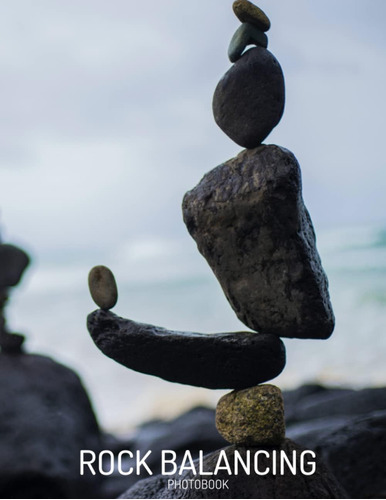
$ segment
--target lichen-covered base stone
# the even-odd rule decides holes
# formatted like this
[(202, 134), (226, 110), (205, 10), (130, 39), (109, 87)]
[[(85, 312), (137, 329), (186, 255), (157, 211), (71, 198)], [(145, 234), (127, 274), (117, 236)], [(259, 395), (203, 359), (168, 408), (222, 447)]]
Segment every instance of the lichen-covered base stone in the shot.
[(316, 246), (316, 239), (311, 219), (302, 199), (300, 168), (295, 156), (289, 151), (274, 144), (243, 151), (237, 156), (207, 173), (198, 185), (185, 195), (183, 203), (184, 221), (199, 250), (206, 259), (218, 279), (229, 302), (240, 320), (251, 329), (284, 337), (313, 338), (327, 339), (334, 329), (334, 317), (328, 291), (328, 283)]
[(267, 384), (233, 392), (225, 395), (220, 400), (216, 409), (216, 427), (225, 440), (232, 444), (247, 446), (276, 446), (281, 444), (285, 438), (285, 427), (283, 398), (280, 389), (274, 385)]

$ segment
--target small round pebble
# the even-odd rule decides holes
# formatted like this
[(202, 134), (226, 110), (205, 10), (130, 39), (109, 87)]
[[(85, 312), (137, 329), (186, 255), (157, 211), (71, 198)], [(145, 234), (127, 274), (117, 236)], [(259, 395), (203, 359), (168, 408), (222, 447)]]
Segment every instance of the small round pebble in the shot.
[(89, 288), (91, 296), (95, 303), (103, 310), (109, 310), (116, 305), (118, 297), (117, 285), (113, 274), (110, 269), (103, 265), (99, 265), (92, 268), (89, 274), (88, 279)]
[(284, 405), (281, 391), (277, 386), (266, 384), (242, 390), (237, 390), (223, 396), (218, 403), (216, 410), (216, 426), (219, 433), (223, 436), (225, 440), (232, 444), (246, 446), (278, 446), (284, 441), (285, 437)]
[(233, 4), (233, 10), (238, 19), (243, 23), (249, 23), (254, 25), (260, 30), (264, 32), (269, 30), (271, 25), (270, 20), (262, 10), (247, 0), (236, 0)]

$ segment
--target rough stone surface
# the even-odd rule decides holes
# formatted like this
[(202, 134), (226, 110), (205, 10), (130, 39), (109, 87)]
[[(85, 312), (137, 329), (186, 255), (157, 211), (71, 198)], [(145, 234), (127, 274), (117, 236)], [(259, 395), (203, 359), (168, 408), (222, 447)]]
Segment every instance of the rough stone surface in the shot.
[(262, 47), (255, 47), (245, 52), (242, 56), (227, 72), (221, 79), (216, 88), (213, 99), (213, 112), (216, 123), (233, 141), (245, 148), (254, 148), (259, 146), (281, 119), (284, 110), (285, 94), (284, 76), (277, 60), (269, 51)]
[(16, 286), (19, 282), (24, 271), (30, 262), (30, 259), (26, 252), (16, 246), (9, 244), (0, 244), (0, 289), (12, 286)]
[(380, 410), (365, 415), (352, 417), (348, 415), (326, 417), (301, 423), (288, 427), (288, 435), (304, 446), (315, 451), (323, 460), (348, 493), (349, 498), (385, 498), (386, 492), (385, 458), (386, 454), (386, 410)]
[(257, 335), (251, 332), (205, 334), (170, 331), (156, 326), (139, 323), (119, 317), (110, 312), (98, 310), (88, 316), (88, 329), (96, 345), (104, 354), (127, 367), (140, 372), (157, 376), (169, 381), (214, 389), (225, 388), (239, 389), (253, 386), (276, 377), (285, 367), (285, 348), (280, 339), (273, 335)]
[(250, 23), (256, 26), (259, 30), (266, 31), (270, 29), (271, 24), (269, 19), (263, 11), (258, 7), (253, 4), (247, 0), (236, 0), (233, 4), (233, 10), (238, 19), (243, 23)]
[[(336, 480), (320, 460), (317, 460), (317, 468), (315, 474), (308, 476), (301, 474), (293, 475), (289, 473), (274, 476), (271, 472), (263, 477), (254, 473), (247, 475), (244, 470), (240, 469), (238, 475), (229, 475), (226, 470), (220, 470), (216, 476), (216, 479), (228, 481), (229, 489), (217, 490), (207, 490), (190, 488), (186, 489), (168, 489), (168, 480), (203, 479), (208, 480), (208, 476), (195, 475), (191, 472), (186, 472), (181, 475), (169, 476), (160, 475), (140, 481), (123, 494), (120, 498), (157, 498), (161, 499), (172, 498), (227, 498), (232, 499), (237, 498), (242, 499), (291, 498), (295, 499), (328, 498), (348, 498)], [(248, 448), (231, 446), (224, 449), (229, 463), (233, 464), (235, 451), (239, 452), (245, 462), (248, 449), (253, 454), (262, 448)], [(282, 450), (290, 457), (295, 450), (297, 458), (297, 470), (299, 470), (299, 458), (303, 449), (287, 439), (277, 451)], [(203, 471), (214, 471), (221, 449), (203, 458)], [(272, 459), (261, 455), (260, 467), (261, 471), (268, 467), (272, 468)], [(272, 453), (273, 448), (267, 448), (268, 453)]]
[(284, 408), (282, 395), (280, 389), (275, 386), (268, 384), (233, 392), (222, 397), (219, 402), (216, 409), (216, 426), (218, 431), (229, 443), (238, 445), (249, 446), (278, 446), (284, 441), (285, 436)]
[(286, 149), (273, 145), (242, 152), (236, 157), (209, 172), (196, 187), (185, 195), (183, 203), (184, 221), (199, 250), (208, 262), (220, 283), (229, 302), (240, 320), (250, 328), (263, 333), (271, 333), (282, 337), (319, 338), (324, 339), (330, 336), (334, 327), (334, 317), (328, 291), (328, 283), (316, 247), (316, 240), (310, 216), (302, 200), (300, 167), (294, 155)]
[(0, 471), (0, 498), (95, 498), (100, 490), (100, 481), (98, 477), (79, 474), (79, 455), (81, 449), (89, 449), (98, 452), (100, 448), (100, 438), (98, 426), (87, 395), (76, 374), (63, 366), (46, 357), (34, 355), (12, 355), (0, 353)]
[(116, 305), (118, 297), (117, 285), (113, 274), (109, 268), (99, 265), (91, 269), (88, 279), (89, 287), (91, 295), (95, 303), (103, 310), (108, 310), (112, 308)]
[(241, 56), (247, 46), (252, 45), (260, 46), (264, 48), (268, 48), (268, 39), (266, 35), (261, 31), (254, 26), (248, 23), (243, 23), (237, 30), (231, 40), (228, 51), (228, 56), (231, 62), (233, 63), (240, 59)]

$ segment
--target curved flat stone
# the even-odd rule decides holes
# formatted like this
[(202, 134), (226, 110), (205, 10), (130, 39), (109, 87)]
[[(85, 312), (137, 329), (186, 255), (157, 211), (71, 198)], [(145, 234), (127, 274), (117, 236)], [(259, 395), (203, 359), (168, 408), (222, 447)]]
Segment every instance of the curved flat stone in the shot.
[(251, 150), (245, 150), (237, 156), (206, 174), (198, 185), (185, 195), (183, 203), (184, 221), (200, 252), (206, 259), (218, 279), (229, 302), (240, 320), (251, 329), (284, 337), (311, 338), (329, 338), (334, 328), (334, 317), (328, 291), (328, 283), (316, 246), (316, 239), (311, 219), (302, 199), (301, 174), (299, 165), (294, 155), (286, 149), (270, 144)]
[(271, 25), (270, 20), (262, 10), (247, 0), (236, 0), (233, 4), (233, 10), (237, 18), (243, 23), (247, 22), (254, 25), (259, 29), (264, 32), (269, 30)]
[(236, 61), (220, 80), (215, 90), (213, 98), (213, 113), (215, 121), (225, 134), (240, 146), (251, 149), (259, 146), (281, 119), (284, 110), (285, 92), (284, 77), (280, 65), (276, 59), (268, 50), (259, 46), (247, 50), (240, 59)]
[(285, 348), (280, 339), (273, 335), (259, 335), (249, 332), (206, 334), (170, 331), (153, 325), (139, 323), (119, 317), (110, 312), (98, 310), (89, 315), (87, 325), (92, 338), (97, 347), (107, 356), (127, 367), (136, 371), (159, 377), (172, 382), (214, 389), (239, 389), (254, 386), (273, 378), (281, 373), (285, 365)]
[(243, 23), (237, 30), (233, 36), (230, 43), (228, 51), (228, 56), (231, 62), (233, 63), (239, 60), (247, 46), (252, 45), (260, 46), (264, 48), (268, 48), (268, 37), (262, 31), (258, 29), (254, 26), (248, 23)]

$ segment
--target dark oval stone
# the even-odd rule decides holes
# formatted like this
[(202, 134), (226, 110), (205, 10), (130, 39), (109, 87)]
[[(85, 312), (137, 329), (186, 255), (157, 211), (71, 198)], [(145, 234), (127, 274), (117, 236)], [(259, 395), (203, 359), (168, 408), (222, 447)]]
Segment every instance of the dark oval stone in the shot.
[(213, 112), (216, 123), (233, 141), (243, 147), (252, 149), (259, 146), (281, 119), (284, 110), (285, 98), (285, 88), (283, 72), (276, 58), (267, 50), (262, 47), (256, 47), (247, 51), (229, 70), (222, 78), (218, 84), (213, 97)]

